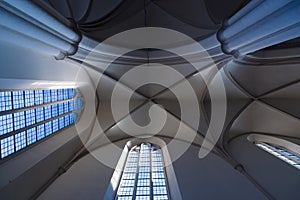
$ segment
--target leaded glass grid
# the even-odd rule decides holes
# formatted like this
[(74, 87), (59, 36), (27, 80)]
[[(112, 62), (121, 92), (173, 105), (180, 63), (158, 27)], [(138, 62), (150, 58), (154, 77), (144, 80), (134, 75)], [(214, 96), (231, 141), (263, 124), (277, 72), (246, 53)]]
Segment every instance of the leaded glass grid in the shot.
[(276, 146), (275, 146), (271, 144), (260, 142), (262, 143), (255, 143), (255, 145), (269, 153), (273, 155), (291, 165), (295, 167), (300, 170), (300, 157), (297, 155), (283, 148)]
[(79, 91), (74, 88), (60, 88), (62, 89), (41, 90), (43, 89), (29, 90), (0, 91), (0, 146), (1, 154), (0, 159), (3, 160), (7, 157), (31, 145), (64, 128), (74, 124), (82, 109), (83, 105), (83, 98)]
[(117, 192), (115, 200), (154, 200), (152, 199), (161, 200), (169, 200), (169, 194), (167, 185), (166, 176), (161, 149), (153, 145), (146, 143), (133, 147), (129, 152), (119, 186)]

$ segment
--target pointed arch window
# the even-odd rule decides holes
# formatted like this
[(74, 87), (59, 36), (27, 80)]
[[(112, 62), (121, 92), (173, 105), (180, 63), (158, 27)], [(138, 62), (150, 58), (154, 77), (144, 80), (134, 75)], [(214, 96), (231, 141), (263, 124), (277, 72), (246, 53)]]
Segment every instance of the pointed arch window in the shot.
[(0, 162), (14, 154), (46, 138), (50, 135), (75, 123), (82, 109), (83, 99), (78, 89), (74, 88), (60, 88), (62, 89), (57, 89), (13, 90), (0, 91), (0, 145), (1, 153)]
[(246, 138), (256, 146), (265, 151), (282, 160), (292, 166), (300, 170), (300, 147), (299, 145), (284, 139), (272, 136), (265, 135), (261, 134), (251, 134)]
[(300, 170), (300, 156), (298, 156), (295, 154), (281, 147), (266, 143), (262, 142), (258, 142), (260, 143), (255, 143), (255, 145), (269, 153), (284, 161)]
[(126, 161), (123, 173), (118, 187), (117, 192), (115, 199), (118, 200), (166, 200), (170, 199), (168, 189), (166, 176), (163, 159), (162, 152), (160, 148), (154, 145), (147, 143), (143, 143), (133, 147), (129, 152)]

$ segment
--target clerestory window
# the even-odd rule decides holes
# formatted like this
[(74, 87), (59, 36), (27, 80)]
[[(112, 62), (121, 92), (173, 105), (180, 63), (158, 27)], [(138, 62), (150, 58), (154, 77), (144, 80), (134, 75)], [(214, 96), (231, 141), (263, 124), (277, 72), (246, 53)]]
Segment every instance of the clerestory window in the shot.
[(284, 161), (300, 170), (300, 157), (294, 153), (286, 149), (282, 148), (281, 147), (270, 144), (263, 142), (256, 142), (255, 145), (269, 153)]
[(168, 189), (166, 176), (162, 154), (162, 152), (160, 148), (154, 145), (147, 143), (142, 143), (141, 145), (135, 146), (129, 151), (124, 169), (118, 189), (117, 188), (116, 200), (166, 200), (170, 199)]
[(78, 89), (72, 88), (61, 88), (63, 89), (29, 90), (31, 89), (25, 90), (0, 91), (0, 138), (1, 160), (4, 160), (8, 157), (27, 148), (28, 147), (69, 126), (74, 124), (82, 109), (83, 101), (82, 97)]

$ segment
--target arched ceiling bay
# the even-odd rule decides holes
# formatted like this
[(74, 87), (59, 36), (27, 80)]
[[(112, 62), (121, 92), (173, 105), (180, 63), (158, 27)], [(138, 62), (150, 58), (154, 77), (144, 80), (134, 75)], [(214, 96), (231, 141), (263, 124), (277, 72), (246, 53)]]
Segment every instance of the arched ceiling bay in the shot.
[(73, 0), (48, 0), (44, 2), (49, 4), (64, 16), (75, 21), (80, 31), (86, 35), (100, 42), (111, 35), (133, 28), (148, 26), (152, 26), (170, 28), (180, 31), (196, 39), (203, 39), (208, 35), (213, 33), (219, 28), (222, 21), (232, 15), (249, 1), (247, 0), (233, 0), (224, 2), (222, 1), (215, 1), (199, 0), (201, 1), (187, 0), (183, 1), (179, 0), (89, 0), (85, 1)]
[[(78, 30), (84, 35), (94, 40), (94, 46), (89, 46), (92, 48), (107, 38), (120, 32), (134, 28), (151, 26), (168, 28), (182, 32), (203, 44), (208, 53), (219, 68), (226, 66), (222, 74), (227, 89), (228, 111), (226, 122), (227, 127), (223, 137), (237, 131), (233, 127), (239, 127), (240, 116), (246, 115), (249, 106), (254, 106), (250, 102), (256, 102), (267, 110), (272, 109), (281, 112), (288, 116), (292, 115), (297, 118), (300, 114), (297, 109), (292, 109), (298, 100), (282, 99), (283, 97), (290, 96), (297, 91), (299, 83), (298, 59), (297, 48), (299, 48), (299, 38), (251, 54), (236, 60), (223, 54), (215, 37), (211, 40), (210, 36), (215, 34), (223, 20), (231, 16), (249, 2), (248, 0), (232, 0), (228, 1), (206, 0), (197, 1), (193, 0), (114, 0), (89, 0), (85, 1), (59, 0), (43, 0), (68, 19), (74, 22)], [(123, 56), (116, 60), (105, 73), (111, 79), (105, 83), (117, 81), (129, 70), (138, 65), (153, 61), (169, 65), (184, 75), (193, 86), (198, 89), (197, 93), (204, 120), (200, 127), (194, 129), (200, 133), (205, 132), (210, 116), (209, 94), (205, 89), (202, 78), (196, 74), (206, 69), (206, 65), (197, 71), (187, 64), (180, 58), (160, 50), (141, 49)], [(143, 99), (149, 99), (154, 102), (164, 104), (169, 113), (178, 117), (178, 103), (167, 100), (174, 97), (168, 89), (153, 84), (140, 88), (136, 91), (138, 98), (135, 105), (143, 104)], [(134, 87), (134, 83), (129, 80), (121, 83), (129, 90)], [(94, 58), (99, 60), (99, 65), (93, 68), (102, 73), (100, 58)], [(110, 120), (106, 120), (107, 128), (111, 125)], [(174, 86), (181, 80), (174, 80)], [(205, 58), (198, 58), (201, 63)], [(197, 58), (197, 52), (193, 52), (195, 57)], [(78, 54), (72, 58), (77, 59)], [(253, 123), (253, 126), (261, 126)], [(80, 52), (85, 50), (79, 48)], [(106, 92), (102, 93), (105, 97)], [(97, 111), (101, 113), (101, 109)]]

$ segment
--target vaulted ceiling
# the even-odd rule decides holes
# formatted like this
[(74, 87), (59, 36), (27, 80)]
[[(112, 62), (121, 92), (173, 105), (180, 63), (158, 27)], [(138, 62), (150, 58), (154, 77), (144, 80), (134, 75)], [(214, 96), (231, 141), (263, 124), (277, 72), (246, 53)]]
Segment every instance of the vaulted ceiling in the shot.
[(181, 32), (188, 35), (198, 41), (215, 32), (222, 21), (232, 15), (247, 3), (247, 0), (232, 0), (227, 2), (214, 0), (213, 1), (205, 0), (198, 1), (188, 0), (187, 1), (173, 0), (142, 0), (99, 0), (95, 1), (91, 0), (84, 1), (54, 0), (47, 0), (49, 4), (67, 18), (74, 20), (79, 30), (87, 36), (100, 42), (110, 36), (129, 29), (148, 26), (170, 28)]
[[(227, 142), (238, 134), (249, 132), (279, 132), (253, 119), (254, 115), (267, 116), (273, 114), (269, 119), (275, 118), (282, 123), (292, 123), (290, 131), (285, 136), (296, 137), (292, 133), (298, 128), (299, 122), (288, 122), (299, 119), (300, 111), (296, 105), (298, 98), (296, 94), (299, 87), (299, 70), (298, 66), (299, 58), (297, 51), (299, 47), (298, 38), (257, 52), (237, 59), (223, 53), (215, 36), (223, 21), (234, 14), (249, 2), (248, 0), (234, 0), (228, 1), (206, 0), (197, 1), (191, 0), (182, 1), (178, 0), (100, 0), (94, 1), (46, 0), (34, 2), (42, 6), (48, 5), (48, 10), (53, 9), (73, 23), (74, 28), (83, 35), (83, 41), (87, 39), (91, 49), (108, 38), (123, 31), (141, 27), (162, 27), (178, 31), (187, 35), (200, 43), (207, 52), (209, 56), (219, 69), (224, 82), (227, 98), (227, 113), (222, 137), (219, 141), (219, 147), (228, 153)], [(120, 80), (128, 71), (140, 65), (150, 63), (159, 63), (167, 65), (180, 72), (191, 85), (196, 92), (201, 113), (201, 119), (198, 127), (193, 127), (200, 135), (205, 136), (211, 118), (211, 100), (206, 81), (207, 79), (212, 84), (217, 71), (211, 66), (206, 66), (206, 60), (200, 52), (191, 52), (190, 56), (198, 62), (203, 62), (203, 66), (197, 69), (184, 59), (177, 55), (160, 49), (137, 49), (119, 57), (104, 70), (103, 63), (110, 56), (108, 51), (96, 54), (95, 61), (89, 63), (85, 58), (90, 52), (79, 45), (78, 52), (69, 58), (78, 62), (87, 64), (91, 73), (102, 73), (106, 75), (98, 84), (96, 89), (99, 100), (97, 114), (100, 123), (109, 130), (117, 124), (112, 115), (109, 104), (113, 89), (116, 83), (120, 81), (128, 91), (136, 90), (131, 99), (130, 114), (136, 122), (144, 125), (149, 123), (148, 110), (149, 104), (158, 104), (163, 106), (170, 116), (183, 120), (181, 114), (179, 103), (171, 88), (180, 87), (182, 79), (173, 79), (169, 87), (165, 87), (158, 84), (147, 84), (137, 88), (134, 80), (124, 79)], [(184, 122), (189, 126), (194, 123), (192, 118)], [(244, 127), (240, 130), (246, 120), (253, 122)], [(133, 117), (139, 112), (138, 117)]]
[[(163, 129), (157, 134), (162, 137), (169, 138), (174, 137), (174, 131), (179, 125), (180, 121), (184, 122), (185, 126), (197, 132), (200, 139), (193, 142), (200, 145), (205, 136), (211, 120), (211, 97), (206, 84), (214, 84), (216, 74), (220, 72), (226, 91), (227, 109), (224, 127), (216, 149), (221, 157), (225, 157), (229, 162), (240, 163), (246, 168), (248, 167), (250, 175), (259, 179), (259, 175), (248, 160), (243, 159), (243, 155), (255, 150), (246, 148), (248, 140), (243, 136), (248, 133), (260, 133), (279, 136), (300, 143), (299, 136), (300, 125), (299, 92), (300, 87), (299, 48), (299, 38), (261, 50), (237, 59), (223, 53), (215, 36), (223, 20), (231, 16), (249, 2), (248, 0), (234, 0), (228, 1), (206, 0), (197, 1), (191, 0), (101, 0), (95, 1), (45, 0), (46, 3), (65, 17), (73, 22), (75, 29), (83, 35), (83, 40), (93, 41), (89, 43), (91, 49), (113, 35), (130, 29), (142, 27), (160, 27), (172, 29), (185, 34), (197, 41), (203, 46), (212, 60), (220, 70), (216, 71), (213, 65), (206, 66), (206, 59), (200, 56), (202, 52), (193, 52), (189, 54), (198, 62), (203, 62), (202, 67), (196, 69), (188, 62), (179, 56), (163, 50), (146, 48), (133, 51), (119, 57), (106, 68), (102, 67), (110, 53), (98, 54), (94, 61), (84, 60), (89, 53), (81, 46), (75, 55), (69, 56), (69, 59), (83, 64), (90, 75), (96, 79), (99, 73), (106, 75), (95, 85), (98, 100), (96, 108), (98, 121), (105, 130), (110, 140), (115, 141), (128, 137), (119, 127), (120, 123), (126, 123), (130, 117), (138, 124), (144, 126), (149, 123), (149, 108), (155, 104), (161, 105), (167, 112), (167, 121)], [(126, 79), (120, 79), (129, 71), (141, 64), (158, 63), (167, 65), (180, 72), (195, 90), (201, 116), (199, 126), (193, 126), (197, 119), (189, 118), (183, 119), (179, 103), (171, 89), (181, 88), (182, 79), (174, 79), (168, 88), (157, 84), (147, 84), (137, 89), (134, 80)], [(125, 93), (135, 90), (130, 103), (130, 112), (117, 121), (113, 117), (110, 102), (113, 90), (117, 82), (121, 82)], [(280, 196), (278, 187), (272, 187), (262, 181), (263, 186), (269, 193)], [(245, 146), (245, 149), (236, 149), (237, 141)], [(189, 101), (188, 97), (183, 101)]]

